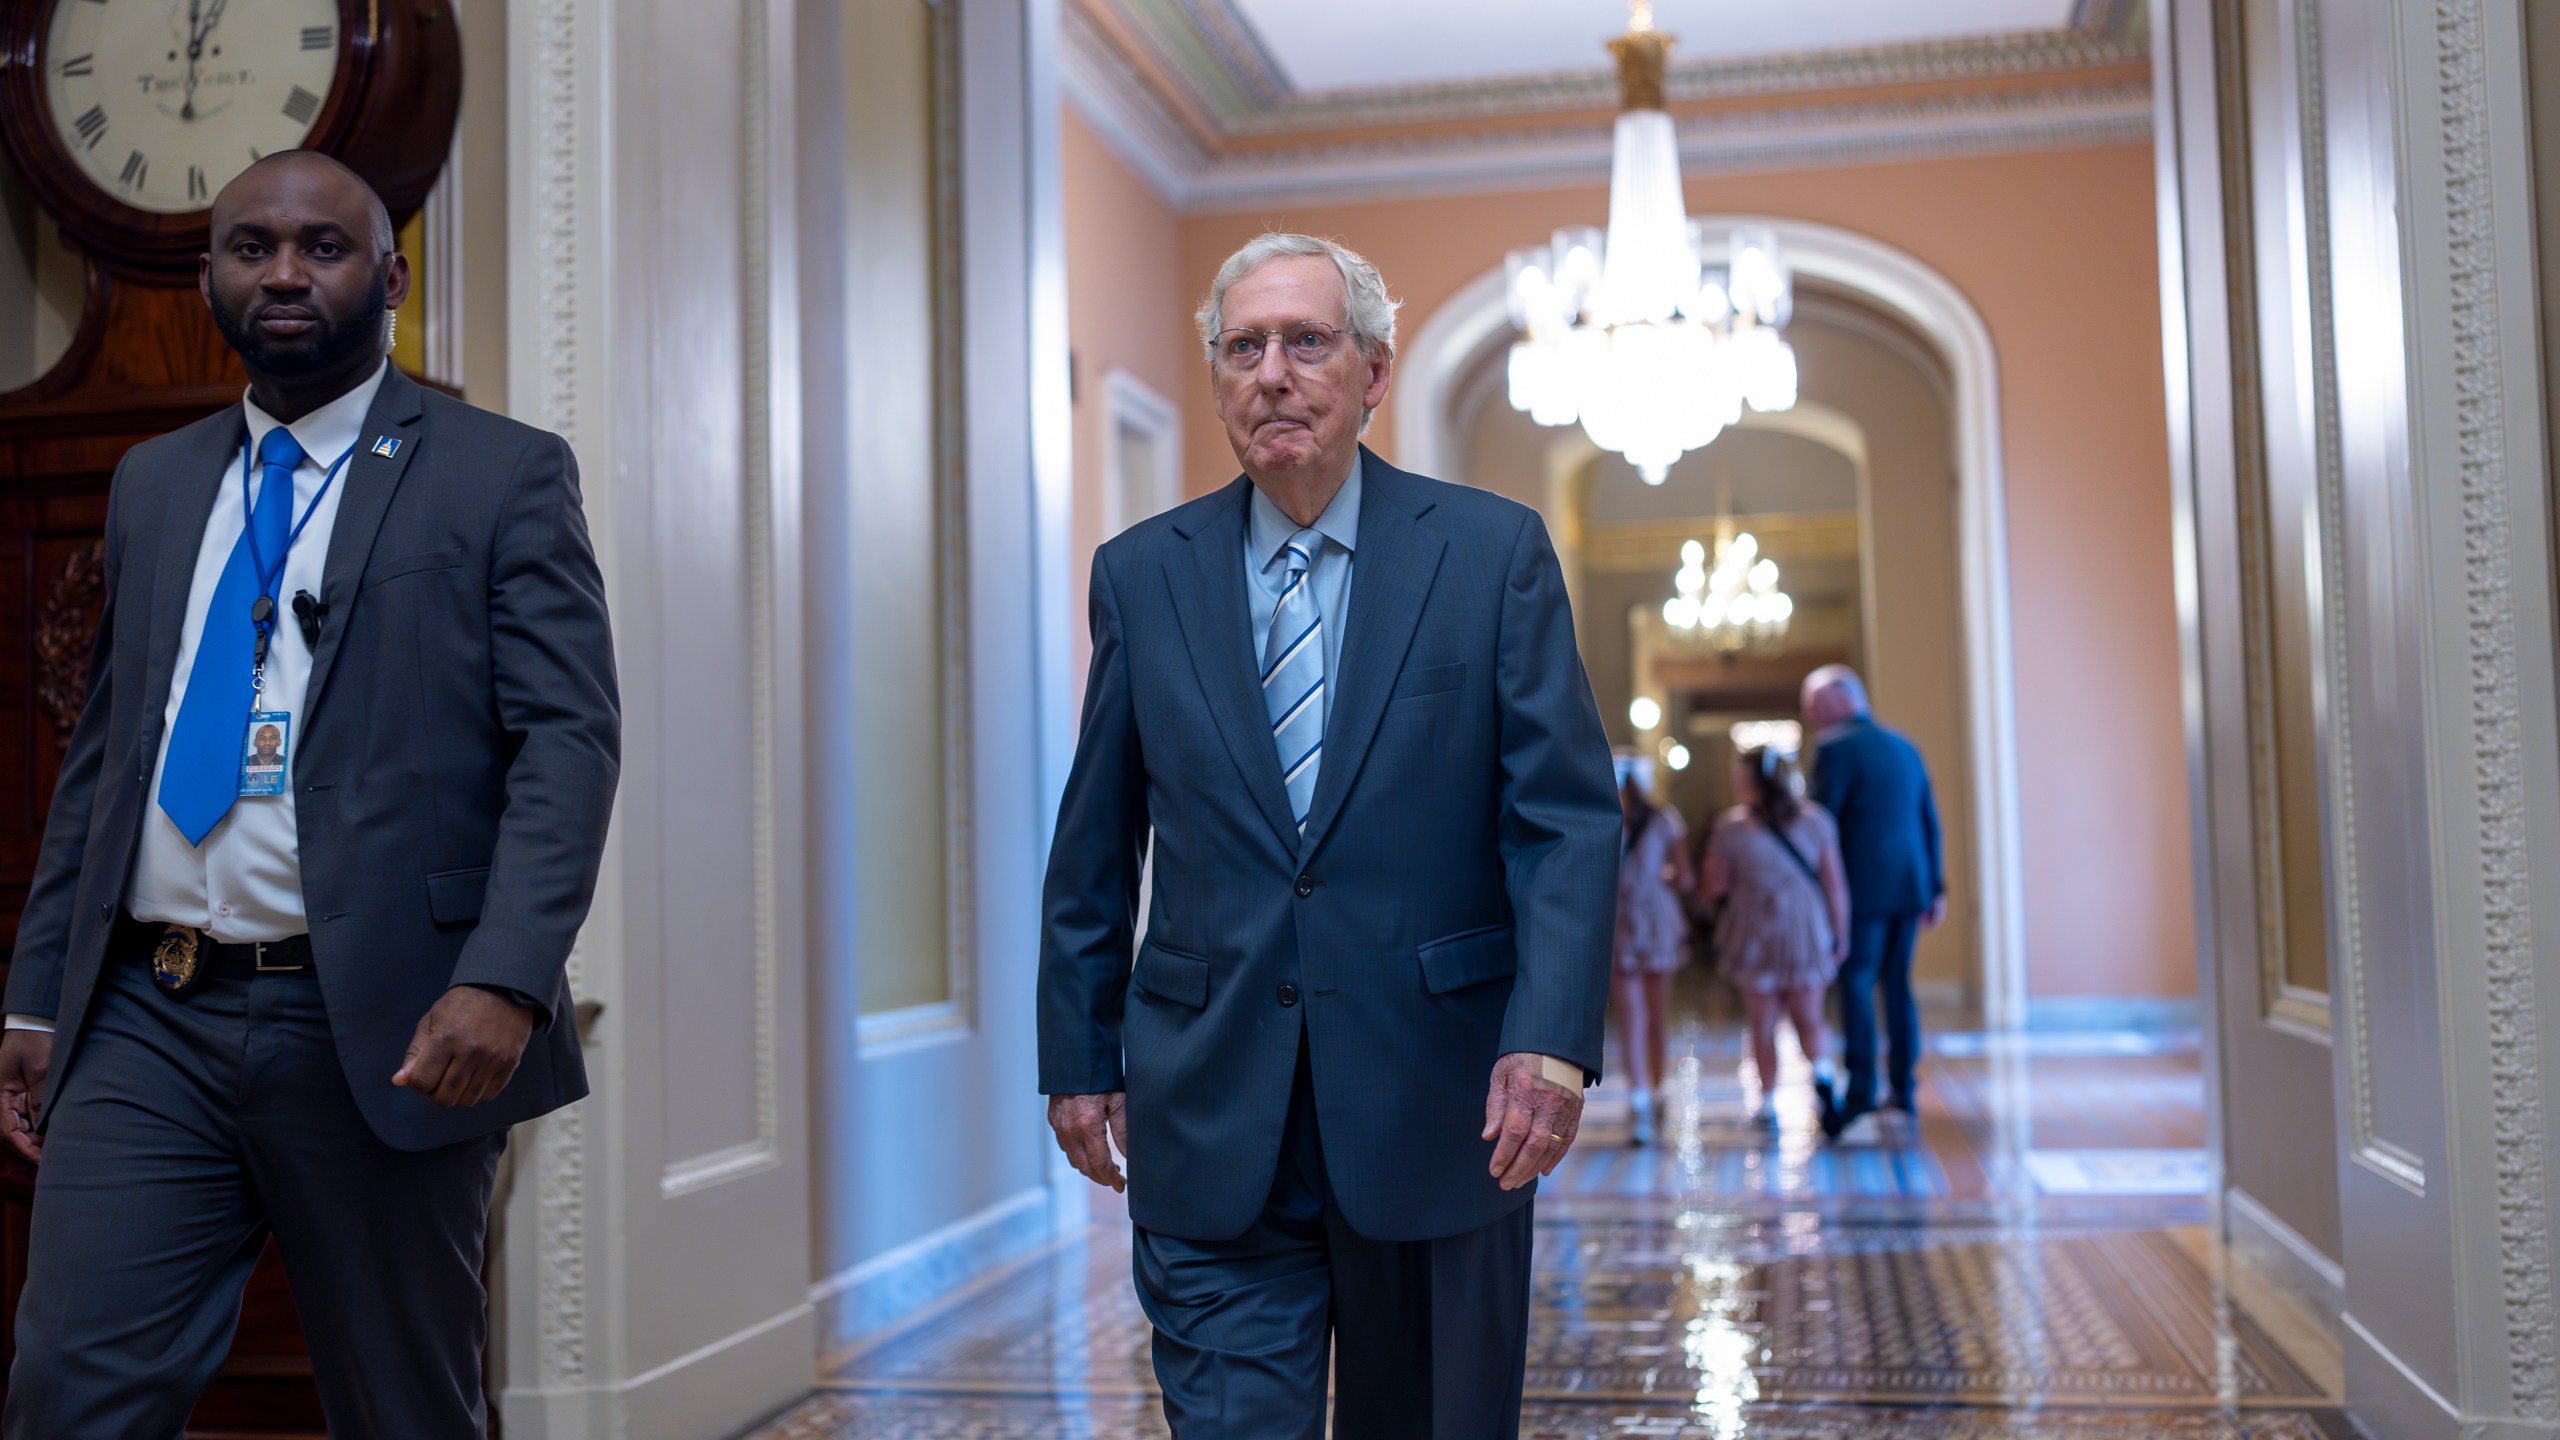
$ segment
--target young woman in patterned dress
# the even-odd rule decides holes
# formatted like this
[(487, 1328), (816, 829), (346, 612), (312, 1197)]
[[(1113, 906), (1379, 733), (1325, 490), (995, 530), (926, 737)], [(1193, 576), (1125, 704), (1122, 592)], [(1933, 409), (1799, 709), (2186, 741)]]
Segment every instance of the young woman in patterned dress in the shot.
[(1640, 1146), (1652, 1142), (1664, 1078), (1667, 1012), (1672, 977), (1687, 959), (1688, 924), (1683, 898), (1692, 887), (1679, 812), (1650, 800), (1651, 763), (1640, 758), (1621, 764), (1622, 843), (1615, 942), (1613, 1009), (1632, 1092), (1629, 1141)]
[(1754, 748), (1737, 755), (1733, 778), (1738, 803), (1715, 821), (1702, 879), (1705, 896), (1721, 905), (1715, 926), (1719, 965), (1744, 1001), (1761, 1092), (1753, 1119), (1764, 1126), (1776, 1124), (1772, 1100), (1778, 1066), (1777, 1031), (1782, 1016), (1792, 1019), (1803, 1051), (1814, 1064), (1817, 1094), (1827, 1112), (1834, 1103), (1822, 999), (1847, 951), (1849, 899), (1834, 820), (1822, 807), (1802, 801), (1791, 762), (1775, 749)]

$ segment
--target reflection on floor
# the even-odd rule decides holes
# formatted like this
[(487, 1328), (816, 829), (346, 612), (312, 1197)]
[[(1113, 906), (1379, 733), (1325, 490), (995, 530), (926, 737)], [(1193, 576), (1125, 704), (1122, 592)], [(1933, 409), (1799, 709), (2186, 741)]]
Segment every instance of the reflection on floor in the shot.
[[(2150, 1440), (2340, 1440), (2355, 1433), (2339, 1413), (2337, 1345), (2274, 1290), (2221, 1252), (2205, 1231), (2202, 1086), (2194, 1044), (2080, 1037), (2003, 1043), (1951, 1033), (1925, 1067), (1919, 1120), (1866, 1144), (1827, 1148), (1813, 1138), (1811, 1089), (1791, 1048), (1779, 1081), (1780, 1132), (1751, 1128), (1736, 1035), (1694, 1024), (1679, 1039), (1664, 1144), (1628, 1147), (1624, 1092), (1596, 1091), (1577, 1152), (1541, 1195), (1525, 1436), (1535, 1440)], [(852, 1353), (810, 1399), (751, 1440), (1095, 1440), (1162, 1436), (1142, 1320), (1130, 1288), (1125, 1222), (1107, 1222)]]

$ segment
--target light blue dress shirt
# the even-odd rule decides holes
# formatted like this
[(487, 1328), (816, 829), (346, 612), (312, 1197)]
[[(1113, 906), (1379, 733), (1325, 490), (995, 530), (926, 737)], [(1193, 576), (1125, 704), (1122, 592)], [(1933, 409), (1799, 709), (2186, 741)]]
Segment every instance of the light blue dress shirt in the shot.
[[(1324, 714), (1327, 733), (1340, 674), (1340, 662), (1361, 501), (1363, 460), (1356, 454), (1348, 478), (1312, 528), (1325, 538), (1315, 557), (1312, 577), (1313, 595), (1324, 624), (1323, 638), (1325, 671)], [(1272, 620), (1288, 582), (1284, 548), (1300, 527), (1256, 486), (1252, 490), (1244, 561), (1255, 667), (1261, 666)]]

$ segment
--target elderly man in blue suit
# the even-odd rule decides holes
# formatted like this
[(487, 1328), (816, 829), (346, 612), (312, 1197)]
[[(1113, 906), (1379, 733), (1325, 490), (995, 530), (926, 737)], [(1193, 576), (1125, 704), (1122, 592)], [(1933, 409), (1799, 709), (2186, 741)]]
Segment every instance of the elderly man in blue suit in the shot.
[(1910, 978), (1918, 934), (1944, 921), (1946, 901), (1939, 818), (1924, 760), (1909, 740), (1873, 720), (1863, 682), (1849, 666), (1829, 665), (1814, 670), (1803, 683), (1800, 707), (1815, 741), (1810, 796), (1835, 816), (1851, 898), (1850, 953), (1838, 976), (1847, 1091), (1837, 1106), (1825, 1105), (1824, 1128), (1836, 1138), (1876, 1109), (1876, 1000), (1879, 984), (1884, 996), (1890, 1088), (1886, 1108), (1907, 1119), (1914, 1114), (1920, 1024)]
[[(1129, 1195), (1136, 1273), (1169, 1423), (1179, 1440), (1320, 1440), (1330, 1353), (1338, 1440), (1486, 1440), (1517, 1435), (1525, 1364), (1533, 1190), (1575, 1141), (1583, 1088), (1599, 1071), (1620, 822), (1608, 747), (1578, 653), (1557, 560), (1537, 514), (1503, 498), (1397, 471), (1357, 441), (1390, 384), (1395, 309), (1374, 266), (1332, 241), (1270, 233), (1227, 260), (1198, 316), (1215, 403), (1244, 475), (1102, 546), (1090, 577), (1093, 650), (1077, 757), (1063, 798), (1045, 894), (1039, 996), (1040, 1080), (1060, 1146), (1082, 1172)], [(1153, 899), (1140, 932), (1140, 875), (1152, 854)]]

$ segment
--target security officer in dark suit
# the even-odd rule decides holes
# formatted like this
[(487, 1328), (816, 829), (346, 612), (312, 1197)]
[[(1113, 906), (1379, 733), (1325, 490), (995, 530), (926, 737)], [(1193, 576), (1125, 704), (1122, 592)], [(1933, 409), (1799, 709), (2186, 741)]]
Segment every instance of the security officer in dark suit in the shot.
[[(580, 1098), (587, 1088), (563, 967), (596, 885), (619, 763), (619, 709), (604, 595), (568, 447), (557, 438), (419, 388), (386, 363), (387, 317), (410, 283), (381, 202), (355, 173), (319, 154), (287, 151), (256, 163), (216, 196), (201, 289), (251, 377), (243, 402), (130, 451), (113, 481), (106, 531), (107, 606), (13, 956), (0, 1051), (0, 1137), (38, 1165), (32, 1240), (5, 1413), (7, 1440), (124, 1440), (175, 1435), (226, 1352), (250, 1269), (272, 1234), (291, 1280), (332, 1436), (449, 1440), (485, 1434), (483, 1253), (492, 1183), (508, 1126)], [(274, 729), (283, 767), (244, 764), (244, 742)]]
[(1877, 1107), (1875, 998), (1880, 984), (1884, 998), (1890, 1090), (1885, 1104), (1906, 1117), (1915, 1113), (1920, 1035), (1911, 974), (1917, 936), (1945, 920), (1946, 900), (1939, 819), (1924, 760), (1907, 738), (1874, 722), (1861, 678), (1844, 665), (1817, 668), (1804, 682), (1801, 700), (1805, 723), (1814, 740), (1811, 797), (1835, 816), (1852, 905), (1849, 955), (1837, 977), (1848, 1089), (1839, 1106), (1825, 1111), (1825, 1129), (1834, 1136)]

